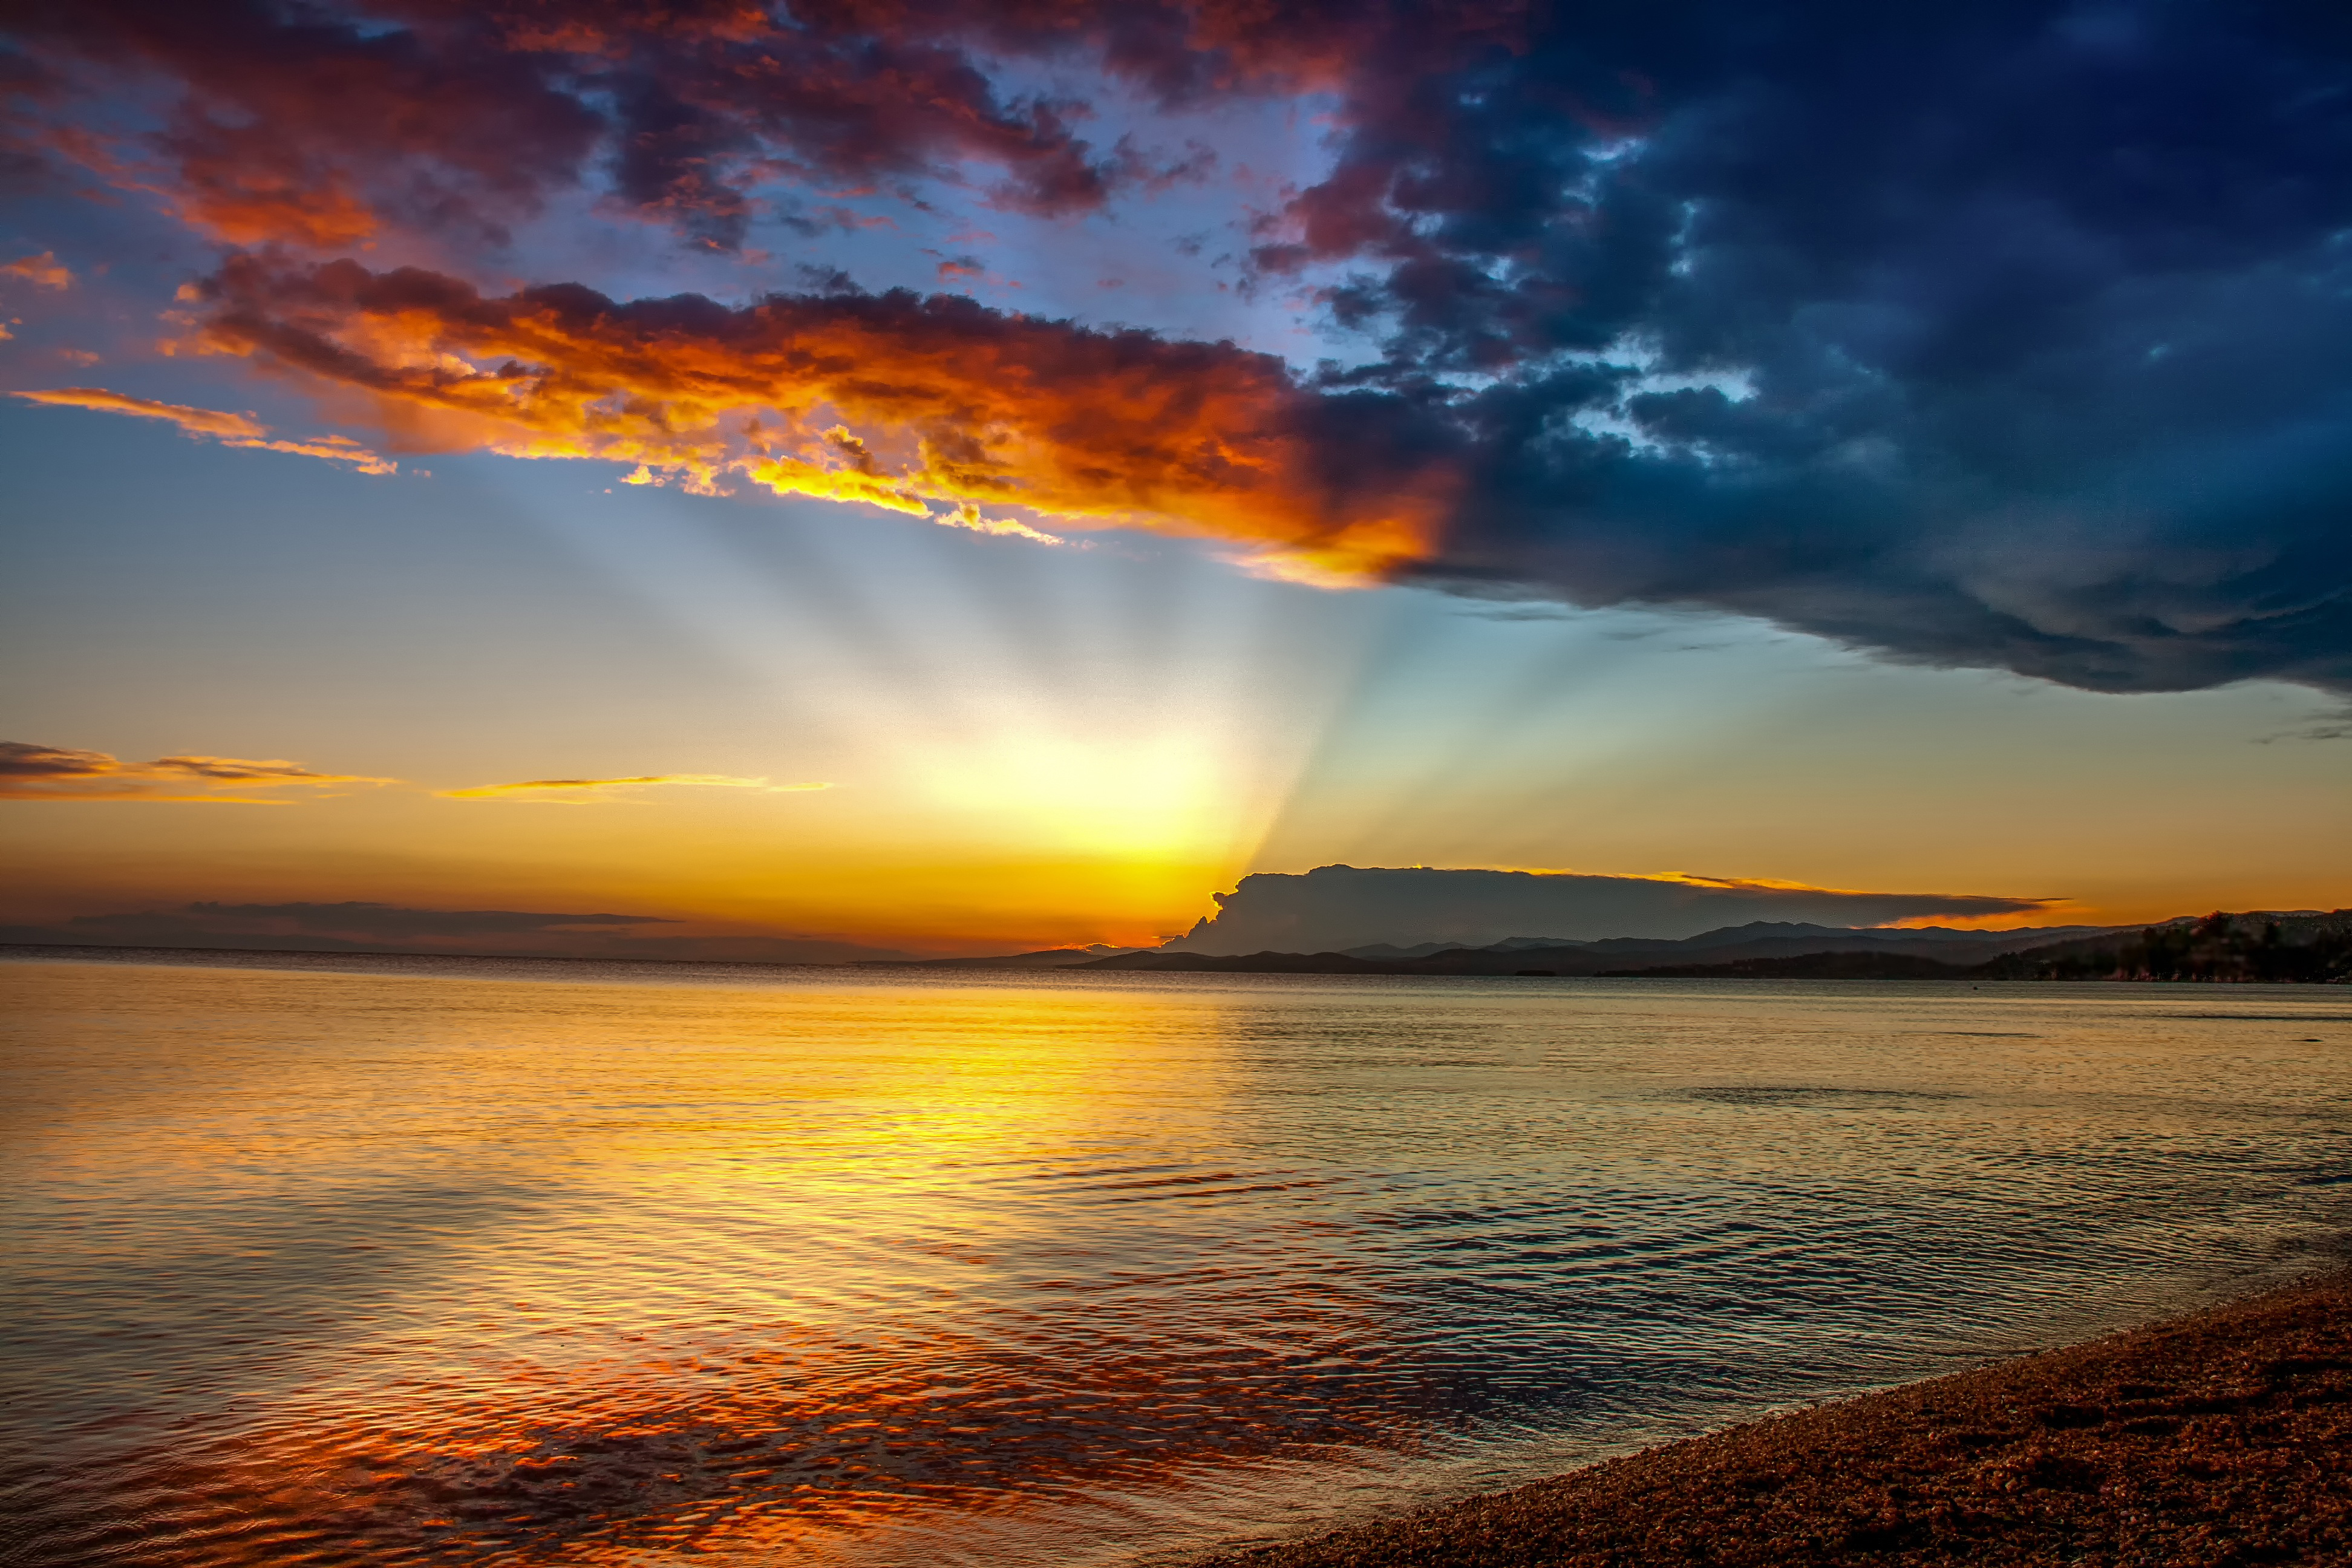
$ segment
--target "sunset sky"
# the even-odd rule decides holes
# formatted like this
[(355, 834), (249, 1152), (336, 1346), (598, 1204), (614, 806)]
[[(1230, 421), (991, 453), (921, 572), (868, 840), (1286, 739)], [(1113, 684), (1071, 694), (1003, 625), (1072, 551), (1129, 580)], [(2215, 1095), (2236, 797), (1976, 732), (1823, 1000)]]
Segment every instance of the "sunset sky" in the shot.
[[(934, 953), (1158, 939), (1184, 930), (1243, 874), (1332, 864), (1556, 868), (2047, 901), (1993, 923), (2099, 922), (2352, 903), (2352, 35), (2333, 7), (2207, 4), (1893, 7), (847, 4), (186, 4), (42, 0), (17, 6), (0, 164), (0, 458), (9, 477), (0, 566), (0, 925), (341, 931), (400, 942), (530, 945), (810, 938)], [(352, 901), (435, 915), (289, 913)]]

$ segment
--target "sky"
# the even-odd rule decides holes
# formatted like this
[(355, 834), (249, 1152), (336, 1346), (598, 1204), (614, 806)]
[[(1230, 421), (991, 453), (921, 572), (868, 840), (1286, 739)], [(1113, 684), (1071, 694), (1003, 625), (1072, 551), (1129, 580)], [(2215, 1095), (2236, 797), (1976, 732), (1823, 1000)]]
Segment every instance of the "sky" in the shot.
[(1895, 895), (1974, 924), (2122, 923), (2205, 910), (2352, 903), (2352, 24), (2334, 6), (2249, 4), (1595, 6), (1141, 4), (171, 4), (39, 0), (12, 8), (0, 133), (0, 928), (95, 938), (782, 958), (1151, 942), (1187, 930), (1244, 875), (1330, 865), (1548, 869)]

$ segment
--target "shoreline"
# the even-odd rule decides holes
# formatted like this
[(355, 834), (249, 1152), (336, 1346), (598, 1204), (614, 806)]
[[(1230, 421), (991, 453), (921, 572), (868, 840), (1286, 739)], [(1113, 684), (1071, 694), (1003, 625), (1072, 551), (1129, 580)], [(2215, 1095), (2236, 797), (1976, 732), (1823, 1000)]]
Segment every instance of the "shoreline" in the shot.
[(325, 968), (327, 961), (370, 960), (559, 964), (688, 971), (823, 971), (852, 976), (897, 972), (992, 977), (1101, 976), (1107, 979), (1280, 977), (1342, 979), (1641, 981), (1724, 981), (1749, 987), (1769, 983), (1856, 984), (1920, 984), (1942, 987), (2157, 985), (2170, 987), (2246, 989), (2260, 986), (2304, 991), (2352, 987), (2352, 980), (2247, 980), (2188, 977), (2170, 979), (2061, 976), (1945, 976), (1843, 974), (1769, 975), (1734, 973), (1728, 964), (1707, 973), (1659, 970), (1581, 973), (1391, 970), (1370, 966), (1343, 971), (1306, 968), (1225, 969), (1099, 969), (1093, 963), (1003, 966), (986, 960), (906, 961), (803, 961), (449, 952), (393, 949), (171, 947), (123, 944), (0, 942), (0, 962), (148, 963), (161, 966), (271, 968), (275, 960), (295, 969)]
[(1299, 1539), (1244, 1547), (1193, 1560), (1192, 1568), (1740, 1568), (1794, 1563), (2095, 1564), (2157, 1568), (2352, 1560), (2352, 1270), (2340, 1268), (2252, 1297), (2063, 1348), (1742, 1424), (1514, 1488)]

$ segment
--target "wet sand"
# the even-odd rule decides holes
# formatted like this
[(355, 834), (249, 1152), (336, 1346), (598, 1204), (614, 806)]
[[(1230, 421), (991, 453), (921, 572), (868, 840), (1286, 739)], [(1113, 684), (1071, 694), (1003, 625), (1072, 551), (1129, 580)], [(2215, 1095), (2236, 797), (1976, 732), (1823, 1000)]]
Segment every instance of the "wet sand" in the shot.
[(2013, 1362), (1756, 1422), (1507, 1491), (1299, 1542), (1253, 1548), (1211, 1560), (1201, 1568), (1484, 1568), (1871, 1563), (2087, 1564), (2184, 1568), (2249, 1563), (2352, 1563), (2352, 1274), (2340, 1273), (2198, 1314)]

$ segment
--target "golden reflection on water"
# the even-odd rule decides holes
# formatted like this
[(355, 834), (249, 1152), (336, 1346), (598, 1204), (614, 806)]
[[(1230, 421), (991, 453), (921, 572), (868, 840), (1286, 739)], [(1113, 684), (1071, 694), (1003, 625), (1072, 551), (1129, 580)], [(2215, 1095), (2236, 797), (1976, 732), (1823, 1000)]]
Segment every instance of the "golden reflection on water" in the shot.
[[(1212, 1279), (1144, 1313), (1123, 1305), (1088, 1320), (1084, 1298), (1130, 1293), (1055, 1197), (1109, 1206), (1282, 1191), (1285, 1174), (1186, 1162), (1217, 1148), (1226, 1051), (1218, 997), (983, 990), (789, 992), (165, 971), (150, 1025), (185, 1044), (162, 1055), (165, 1082), (75, 1086), (82, 1159), (105, 1161), (110, 1131), (135, 1129), (148, 1173), (201, 1173), (242, 1195), (300, 1202), (300, 1184), (462, 1183), (526, 1195), (477, 1224), (432, 1225), (362, 1315), (340, 1317), (285, 1385), (241, 1390), (228, 1454), (177, 1457), (136, 1491), (205, 1495), (220, 1519), (175, 1523), (189, 1561), (257, 1563), (342, 1546), (373, 1562), (457, 1547), (515, 1562), (633, 1562), (643, 1548), (766, 1549), (856, 1535), (908, 1511), (1016, 1508), (1024, 1493), (1113, 1480), (1136, 1468), (1376, 1437), (1396, 1419), (1311, 1371), (1324, 1351), (1374, 1333), (1375, 1315), (1338, 1278), (1286, 1304), (1276, 1366), (1255, 1304), (1218, 1300)], [(1041, 1312), (1073, 1321), (983, 1340), (958, 1330), (963, 1314)], [(1148, 1164), (1105, 1163), (1124, 1118), (1144, 1114), (1155, 1131)], [(68, 1014), (123, 973), (92, 968), (47, 975)], [(1036, 1279), (1035, 1259), (1064, 1247), (1075, 1254), (1068, 1279)], [(342, 1259), (362, 1260), (376, 1243), (337, 1226)], [(252, 1515), (300, 1523), (261, 1533), (232, 1526)]]
[(2201, 1278), (2279, 1267), (2340, 1230), (2350, 1010), (2307, 994), (2242, 992), (2218, 1011), (2128, 987), (1717, 989), (1629, 984), (953, 982), (673, 971), (348, 962), (337, 972), (3, 963), (18, 1099), (7, 1113), (25, 1264), (14, 1350), (32, 1366), (0, 1489), (35, 1521), (19, 1562), (652, 1563), (675, 1554), (749, 1563), (1065, 1563), (1258, 1526), (1281, 1497), (1328, 1498), (1341, 1469), (1617, 1435), (1917, 1371), (1944, 1352), (2115, 1321)]

